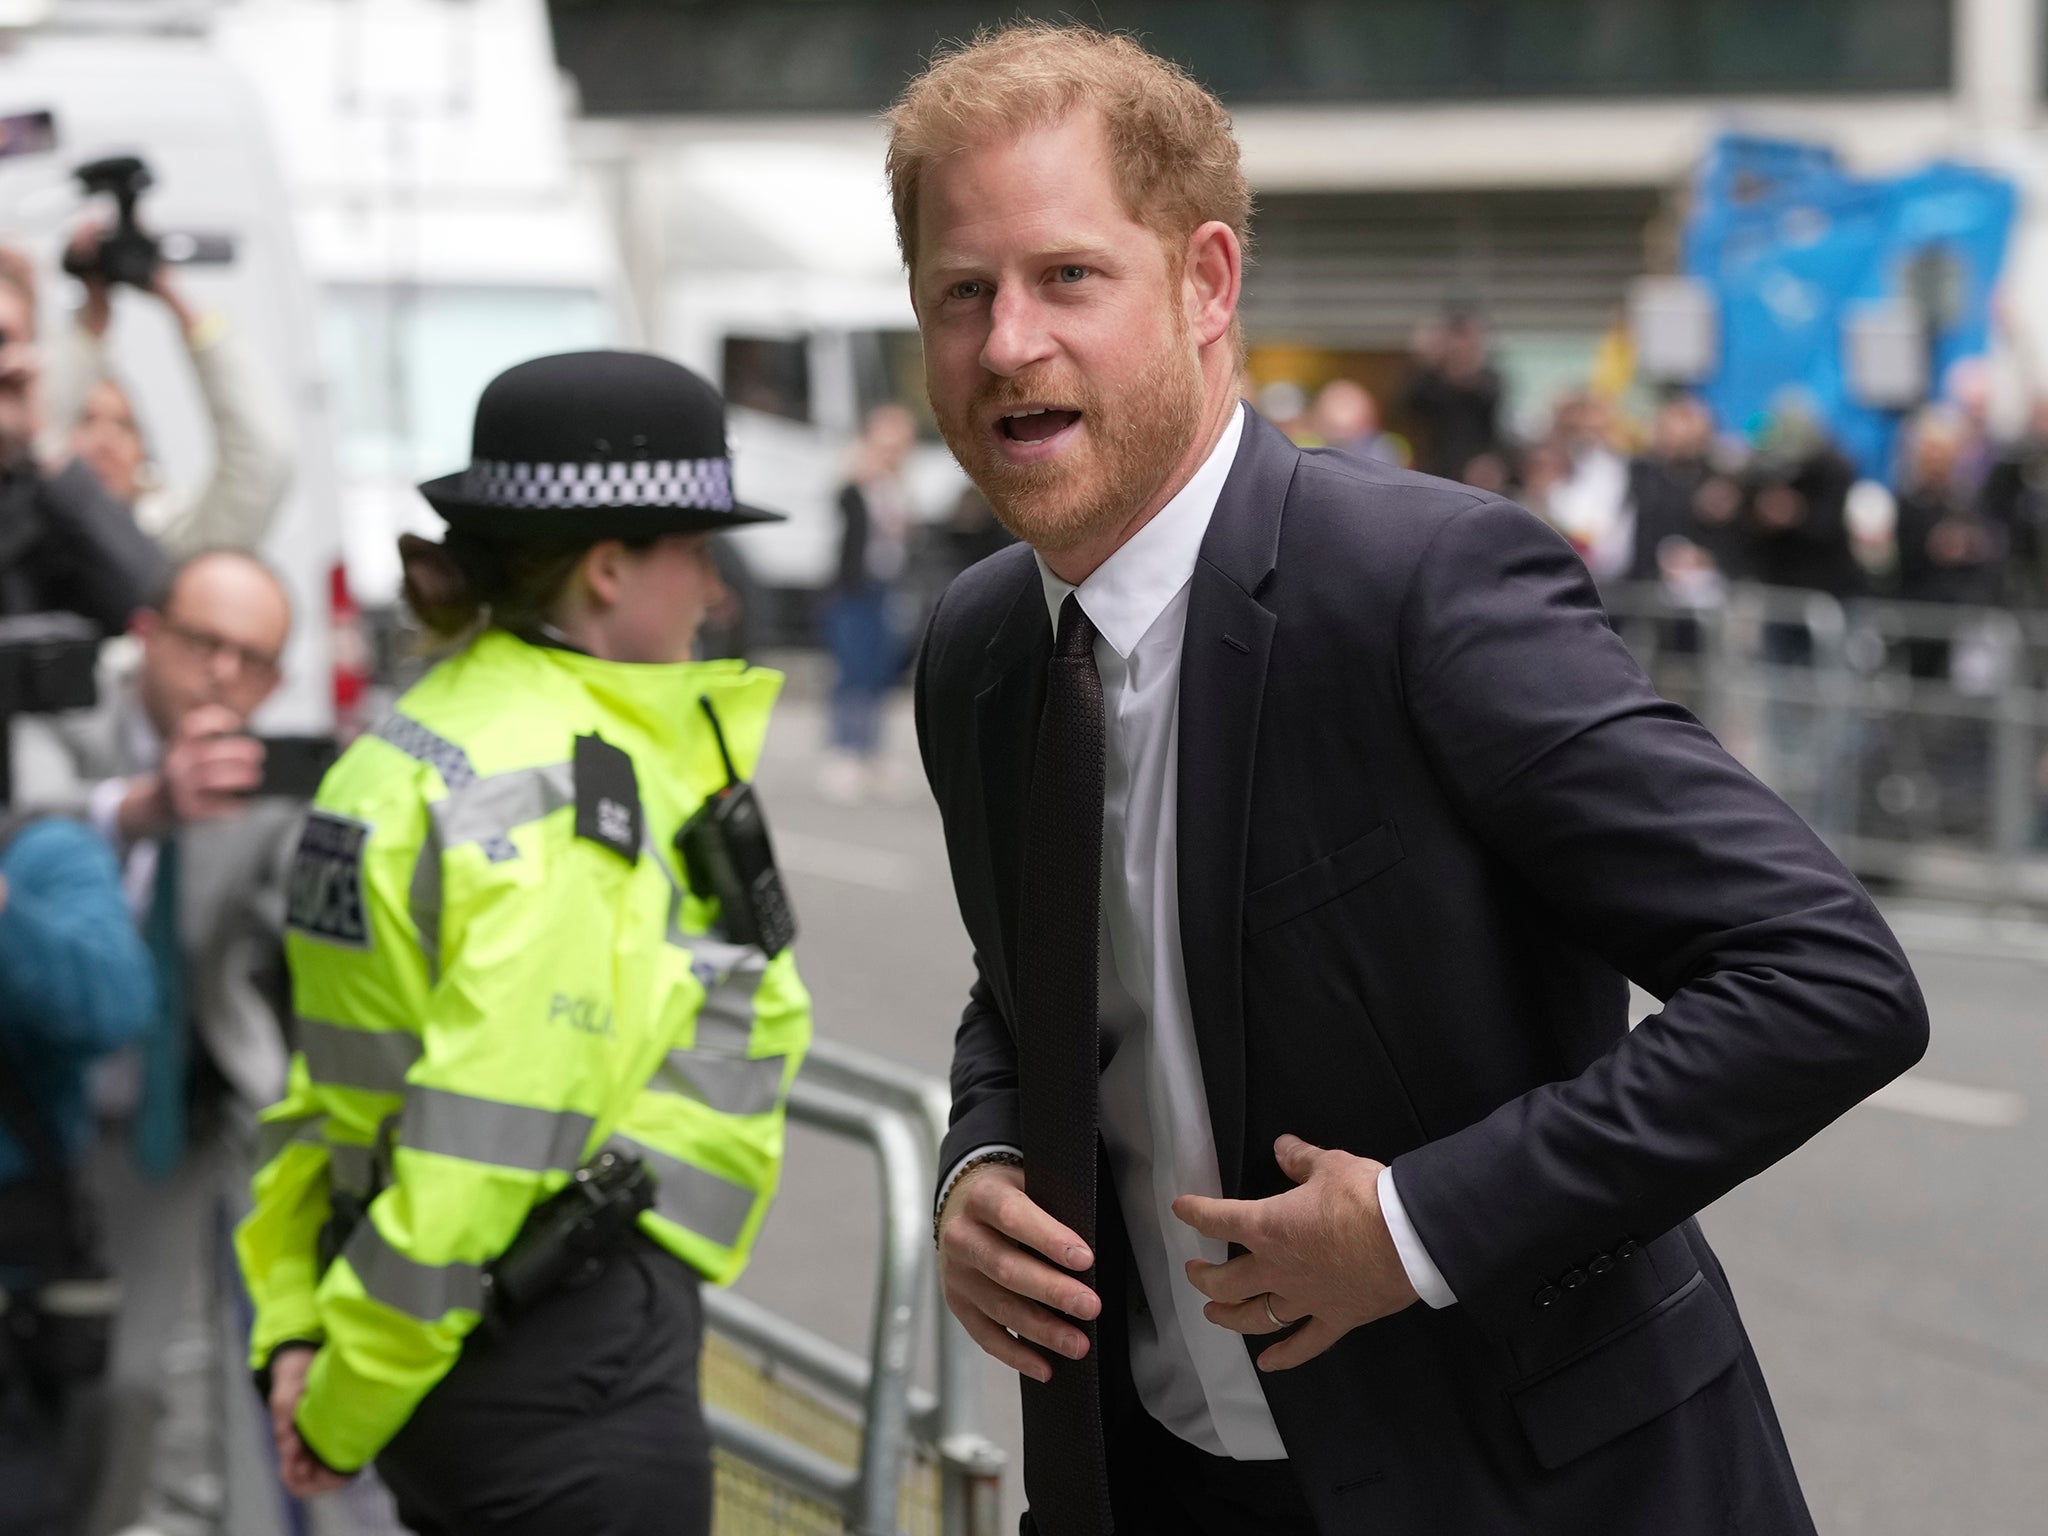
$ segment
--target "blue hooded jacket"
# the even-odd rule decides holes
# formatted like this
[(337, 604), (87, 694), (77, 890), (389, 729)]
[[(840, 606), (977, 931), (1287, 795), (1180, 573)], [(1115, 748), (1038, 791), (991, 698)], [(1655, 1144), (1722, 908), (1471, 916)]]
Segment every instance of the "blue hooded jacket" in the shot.
[[(85, 1079), (92, 1059), (138, 1039), (154, 1018), (158, 1001), (151, 960), (126, 907), (115, 860), (101, 839), (85, 826), (57, 817), (30, 822), (0, 852), (0, 875), (7, 887), (0, 909), (0, 1071), (18, 1071), (70, 1157), (82, 1155), (93, 1133)], [(28, 1152), (0, 1125), (0, 1187), (16, 1182), (30, 1171)]]

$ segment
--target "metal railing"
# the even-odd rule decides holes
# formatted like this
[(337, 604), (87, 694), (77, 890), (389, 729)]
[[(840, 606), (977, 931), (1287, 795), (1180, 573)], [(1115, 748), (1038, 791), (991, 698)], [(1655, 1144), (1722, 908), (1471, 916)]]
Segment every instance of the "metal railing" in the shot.
[(1987, 608), (1871, 600), (1841, 601), (1827, 594), (1738, 584), (1715, 606), (1683, 606), (1657, 585), (1618, 585), (1601, 594), (1615, 627), (1664, 695), (1692, 709), (1750, 769), (1788, 799), (1859, 874), (1928, 893), (1998, 904), (2048, 904), (2048, 634), (2048, 615)]
[[(881, 1253), (867, 1359), (744, 1297), (722, 1290), (706, 1290), (707, 1327), (761, 1362), (765, 1369), (857, 1411), (858, 1460), (850, 1466), (802, 1440), (741, 1416), (707, 1394), (706, 1410), (714, 1447), (837, 1515), (857, 1536), (895, 1536), (900, 1529), (899, 1502), (914, 1447), (938, 1466), (942, 1536), (994, 1536), (1000, 1517), (1000, 1481), (1006, 1457), (979, 1429), (980, 1355), (937, 1296), (929, 1233), (935, 1162), (950, 1108), (944, 1085), (869, 1053), (831, 1041), (817, 1041), (790, 1092), (790, 1121), (868, 1145), (875, 1155), (881, 1184)], [(916, 1387), (912, 1372), (919, 1334), (928, 1319), (936, 1323), (936, 1392)]]

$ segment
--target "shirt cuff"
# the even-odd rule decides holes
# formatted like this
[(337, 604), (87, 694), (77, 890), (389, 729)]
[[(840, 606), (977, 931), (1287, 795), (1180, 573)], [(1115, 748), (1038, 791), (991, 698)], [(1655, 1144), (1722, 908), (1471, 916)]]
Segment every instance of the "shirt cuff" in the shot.
[(970, 1165), (992, 1153), (1000, 1152), (1013, 1154), (1021, 1158), (1021, 1148), (1009, 1144), (993, 1143), (975, 1148), (958, 1160), (941, 1183), (934, 1207), (935, 1218), (942, 1213), (947, 1199), (960, 1178)]
[(1391, 1166), (1383, 1166), (1377, 1178), (1377, 1189), (1382, 1213), (1409, 1281), (1423, 1301), (1435, 1310), (1454, 1305), (1457, 1299), (1427, 1250), (1406, 1213)]
[(123, 778), (108, 778), (91, 787), (87, 803), (87, 820), (91, 827), (118, 856), (125, 850), (119, 824), (119, 813), (130, 787), (130, 780)]
[(188, 345), (194, 351), (208, 350), (218, 345), (227, 332), (227, 322), (220, 312), (208, 311), (197, 316), (186, 333)]

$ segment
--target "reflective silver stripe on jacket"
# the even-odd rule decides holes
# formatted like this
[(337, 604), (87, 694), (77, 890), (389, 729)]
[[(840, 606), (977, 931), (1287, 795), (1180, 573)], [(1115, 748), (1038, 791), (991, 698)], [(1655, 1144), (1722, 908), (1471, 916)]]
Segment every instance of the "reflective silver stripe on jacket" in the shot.
[(362, 1029), (301, 1017), (295, 1023), (297, 1049), (304, 1055), (311, 1078), (322, 1085), (396, 1094), (404, 1092), (407, 1072), (420, 1056), (422, 1047), (418, 1037), (403, 1031)]
[(706, 994), (696, 1022), (696, 1046), (721, 1050), (730, 1055), (744, 1055), (752, 1038), (756, 1001), (769, 961), (757, 946), (735, 944), (711, 935), (692, 935), (682, 940), (691, 953), (691, 969)]
[(288, 1146), (294, 1143), (321, 1144), (322, 1128), (326, 1117), (324, 1113), (316, 1113), (284, 1119), (260, 1122), (257, 1131), (257, 1148), (256, 1165), (260, 1168), (273, 1160)]
[(508, 834), (574, 802), (573, 766), (568, 761), (512, 770), (476, 780), (429, 808), (443, 850), (474, 842), (482, 845), (493, 863), (518, 857), (518, 851)]
[(431, 984), (439, 981), (443, 881), (441, 859), (445, 849), (477, 842), (492, 862), (503, 862), (520, 856), (510, 833), (574, 802), (573, 765), (564, 762), (508, 771), (485, 778), (470, 775), (461, 788), (429, 807), (429, 825), (416, 859), (407, 900)]
[(668, 943), (679, 948), (690, 949), (693, 941), (681, 929), (684, 889), (662, 852), (656, 845), (651, 829), (643, 829), (643, 854), (652, 859), (669, 887), (670, 896), (665, 938)]
[(370, 1297), (391, 1308), (425, 1323), (439, 1323), (447, 1312), (458, 1307), (481, 1313), (485, 1304), (482, 1267), (465, 1263), (426, 1265), (397, 1251), (386, 1240), (371, 1219), (361, 1221), (342, 1252)]
[(701, 1102), (718, 1112), (737, 1116), (765, 1113), (778, 1105), (786, 1056), (752, 1059), (701, 1049), (670, 1052), (651, 1080), (650, 1087)]
[(753, 1190), (651, 1148), (621, 1134), (607, 1143), (614, 1151), (643, 1160), (656, 1182), (655, 1214), (727, 1248), (736, 1244), (758, 1196)]
[(408, 905), (425, 965), (429, 987), (436, 984), (440, 974), (440, 937), (443, 897), (440, 836), (438, 827), (431, 818), (417, 854), (408, 894)]
[(367, 1200), (377, 1192), (378, 1181), (376, 1148), (345, 1142), (330, 1142), (329, 1147), (329, 1183), (331, 1189)]
[(591, 1117), (571, 1111), (549, 1111), (415, 1085), (408, 1090), (398, 1139), (405, 1148), (534, 1173), (576, 1169), (595, 1122)]
[[(435, 768), (452, 798), (478, 781), (478, 775), (463, 749), (412, 718), (394, 711), (375, 727), (374, 734), (406, 755)], [(500, 838), (485, 843), (485, 854), (494, 862), (517, 857), (517, 849), (506, 839)]]

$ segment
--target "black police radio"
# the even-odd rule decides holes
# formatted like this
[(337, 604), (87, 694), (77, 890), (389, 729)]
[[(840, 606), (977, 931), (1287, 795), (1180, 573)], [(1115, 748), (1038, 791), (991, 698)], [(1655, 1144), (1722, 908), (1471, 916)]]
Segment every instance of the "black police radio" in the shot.
[(737, 943), (755, 945), (772, 958), (788, 946), (797, 934), (794, 916), (776, 866), (765, 816), (753, 787), (739, 778), (710, 698), (700, 697), (700, 703), (710, 723), (727, 776), (727, 784), (709, 797), (677, 833), (675, 841), (694, 895), (720, 902), (727, 939)]

